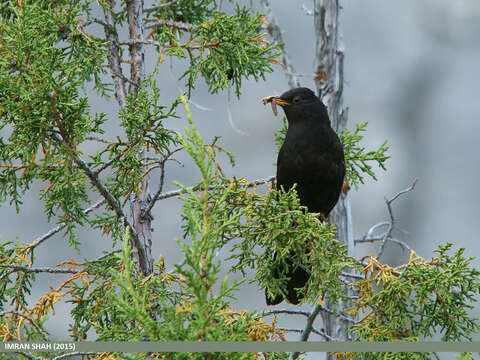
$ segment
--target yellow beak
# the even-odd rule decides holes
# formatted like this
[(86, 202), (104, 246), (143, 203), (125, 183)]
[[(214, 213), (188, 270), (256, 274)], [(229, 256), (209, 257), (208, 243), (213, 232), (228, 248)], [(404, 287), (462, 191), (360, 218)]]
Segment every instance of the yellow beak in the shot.
[(270, 103), (274, 103), (281, 106), (285, 106), (290, 105), (290, 103), (284, 100), (279, 97), (273, 96), (268, 96), (261, 99), (264, 104)]
[(274, 101), (277, 105), (284, 106), (290, 105), (290, 103), (278, 97), (275, 97), (271, 100)]

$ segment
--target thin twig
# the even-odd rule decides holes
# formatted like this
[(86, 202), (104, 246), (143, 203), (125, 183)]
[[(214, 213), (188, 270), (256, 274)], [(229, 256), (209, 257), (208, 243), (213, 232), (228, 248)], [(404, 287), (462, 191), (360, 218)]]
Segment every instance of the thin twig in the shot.
[(41, 357), (37, 357), (29, 353), (23, 352), (14, 352), (14, 353), (22, 355), (31, 360), (43, 360), (43, 358)]
[[(182, 189), (176, 189), (178, 190), (173, 190), (159, 195), (157, 200), (160, 200), (177, 196), (183, 194), (185, 191)], [(246, 187), (253, 187), (253, 186), (265, 184), (275, 179), (275, 176), (269, 176), (271, 177), (260, 179), (254, 180), (246, 184)], [(200, 190), (204, 190), (201, 188), (197, 188), (193, 186), (186, 188), (186, 190), (191, 190), (195, 189)], [(215, 189), (215, 185), (210, 185), (209, 190)]]
[[(324, 332), (315, 328), (312, 328), (311, 332), (323, 337), (327, 340), (330, 341), (336, 341), (335, 339)], [(290, 332), (298, 333), (302, 333), (303, 330), (299, 329), (291, 328), (277, 328), (277, 330), (285, 331)]]
[[(52, 229), (45, 234), (39, 237), (31, 244), (29, 246), (31, 249), (36, 247), (55, 234), (59, 232), (65, 228), (67, 224), (62, 224)], [(105, 201), (104, 198), (88, 208), (84, 210), (84, 214), (86, 215), (88, 214), (102, 205)]]
[(411, 186), (408, 188), (401, 191), (397, 193), (394, 197), (387, 201), (390, 204), (394, 201), (400, 196), (406, 193), (413, 191), (415, 187), (417, 182), (418, 182), (418, 178), (416, 178), (413, 182)]
[(285, 66), (285, 75), (289, 84), (290, 88), (294, 88), (300, 86), (299, 80), (295, 74), (294, 68), (287, 51), (282, 38), (282, 32), (275, 17), (271, 8), (268, 0), (260, 0), (265, 12), (266, 19), (268, 23), (266, 27), (269, 34), (272, 37), (276, 43), (280, 44), (280, 48), (282, 53), (282, 62)]
[(267, 316), (277, 314), (285, 314), (296, 315), (300, 315), (308, 317), (310, 314), (309, 312), (300, 310), (280, 309), (276, 310), (272, 310), (267, 312), (264, 312), (262, 316)]
[(115, 77), (117, 77), (133, 86), (138, 87), (139, 85), (134, 82), (124, 75), (113, 70), (111, 70), (112, 75)]
[(117, 249), (119, 250), (115, 250), (101, 256), (93, 260), (90, 260), (80, 264), (81, 265), (89, 265), (98, 261), (100, 261), (111, 256), (111, 255), (116, 254), (121, 252), (121, 250)]
[(135, 141), (129, 145), (122, 151), (114, 157), (108, 161), (103, 163), (99, 168), (94, 171), (95, 175), (97, 176), (103, 171), (107, 168), (113, 163), (115, 162), (123, 156), (130, 150), (138, 144), (138, 141)]
[(144, 10), (144, 12), (149, 13), (147, 12), (152, 12), (163, 8), (172, 6), (179, 0), (172, 0), (167, 3), (155, 6), (153, 6)]
[(165, 169), (165, 164), (168, 159), (174, 154), (180, 151), (184, 148), (178, 148), (176, 149), (168, 152), (167, 156), (161, 161), (160, 166), (160, 170), (161, 172), (160, 177), (160, 181), (157, 192), (155, 194), (152, 198), (147, 207), (143, 212), (143, 216), (144, 216), (148, 215), (155, 204), (159, 199), (163, 190), (164, 183)]
[(181, 30), (190, 31), (192, 27), (192, 25), (184, 23), (172, 21), (170, 20), (159, 20), (144, 26), (148, 29), (162, 26), (166, 26), (175, 28)]
[(419, 179), (415, 179), (410, 187), (401, 191), (396, 194), (390, 199), (385, 199), (390, 218), (390, 224), (382, 240), (382, 243), (376, 257), (378, 260), (382, 255), (388, 238), (389, 240), (390, 238), (395, 226), (395, 221), (391, 204), (399, 197), (404, 194), (413, 191), (418, 180)]
[[(310, 317), (311, 313), (307, 311), (298, 310), (284, 309), (280, 309), (276, 310), (273, 310), (266, 312), (263, 313), (263, 316), (267, 316), (277, 314), (278, 314), (301, 315), (306, 317)], [(343, 319), (352, 323), (358, 323), (355, 319), (348, 317), (342, 314), (338, 314), (339, 317), (343, 318)], [(320, 310), (329, 313), (334, 315), (334, 311), (330, 309), (326, 308), (322, 306)]]
[(74, 352), (70, 353), (59, 355), (51, 359), (54, 360), (59, 360), (75, 356), (85, 355), (89, 355), (102, 354), (99, 352)]
[(353, 273), (342, 272), (341, 275), (345, 277), (348, 277), (356, 279), (364, 279), (364, 277), (360, 275)]
[(380, 227), (390, 225), (390, 222), (386, 221), (379, 223), (374, 225), (369, 229), (367, 233), (364, 237), (365, 238), (371, 238), (375, 230), (379, 228)]
[[(301, 332), (300, 341), (307, 341), (309, 336), (313, 329), (313, 323), (318, 315), (322, 309), (322, 307), (320, 304), (316, 304), (316, 305), (312, 310), (309, 315), (303, 331)], [(290, 356), (289, 360), (292, 360), (297, 359), (300, 354), (299, 352), (293, 352)], [(335, 339), (330, 336), (326, 334), (323, 335), (326, 339), (331, 341), (335, 341)]]
[(78, 28), (79, 27), (83, 28), (92, 24), (98, 24), (110, 29), (111, 30), (113, 30), (113, 28), (111, 25), (100, 19), (94, 17), (89, 20), (78, 24)]
[[(375, 242), (384, 241), (384, 234), (381, 235), (376, 237), (375, 237), (356, 239), (355, 240), (355, 244), (360, 243), (371, 243)], [(386, 240), (397, 244), (405, 250), (409, 252), (414, 251), (407, 243), (401, 240), (391, 237), (390, 237), (386, 239)]]
[[(354, 319), (344, 315), (340, 313), (337, 313), (337, 316), (341, 318), (346, 321), (350, 322), (354, 324), (356, 324), (358, 321)], [(321, 311), (326, 312), (330, 314), (335, 314), (335, 312), (333, 310), (326, 308), (322, 306)], [(363, 277), (362, 278), (363, 280)]]
[(20, 271), (28, 273), (47, 273), (68, 274), (75, 274), (79, 272), (74, 270), (68, 269), (56, 269), (52, 267), (28, 267), (19, 265), (11, 264), (0, 264), (0, 268), (6, 268), (11, 269), (15, 271)]
[(198, 50), (206, 48), (219, 47), (221, 43), (220, 41), (215, 41), (215, 42), (199, 44), (193, 45), (183, 44), (175, 46), (157, 41), (151, 40), (139, 39), (135, 39), (131, 38), (120, 42), (117, 44), (122, 45), (131, 46), (140, 44), (149, 45), (153, 45), (158, 47), (169, 48), (175, 48), (179, 47)]
[(91, 141), (95, 141), (107, 144), (111, 144), (113, 142), (104, 139), (100, 137), (94, 136), (86, 136), (85, 139)]

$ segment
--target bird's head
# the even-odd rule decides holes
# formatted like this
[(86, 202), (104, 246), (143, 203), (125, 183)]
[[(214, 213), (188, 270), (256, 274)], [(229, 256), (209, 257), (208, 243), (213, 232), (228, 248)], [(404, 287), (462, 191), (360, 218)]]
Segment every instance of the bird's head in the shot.
[(289, 114), (299, 114), (300, 118), (302, 118), (306, 115), (313, 114), (317, 114), (324, 111), (324, 105), (311, 89), (300, 87), (285, 91), (281, 96), (269, 96), (262, 99), (264, 104), (271, 103), (275, 115), (277, 114), (276, 105), (282, 106), (289, 120), (291, 120)]
[(308, 104), (320, 101), (313, 91), (308, 88), (302, 87), (298, 87), (284, 92), (281, 96), (274, 98), (275, 104), (285, 107)]

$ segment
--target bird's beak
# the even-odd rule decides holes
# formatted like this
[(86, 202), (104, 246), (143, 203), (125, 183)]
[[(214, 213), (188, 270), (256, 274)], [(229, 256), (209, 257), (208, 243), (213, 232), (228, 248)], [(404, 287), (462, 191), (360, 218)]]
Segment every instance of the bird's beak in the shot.
[(279, 97), (273, 96), (263, 97), (262, 100), (263, 104), (266, 105), (267, 103), (271, 103), (272, 109), (274, 113), (275, 117), (277, 114), (277, 110), (276, 105), (285, 106), (290, 105), (290, 103), (284, 100)]
[(283, 106), (287, 106), (291, 104), (288, 101), (284, 100), (279, 97), (275, 97), (271, 100), (273, 101), (278, 105)]
[(282, 99), (282, 98), (275, 96), (268, 96), (261, 99), (264, 104), (271, 103), (275, 103), (276, 105), (285, 106), (289, 105), (291, 104), (287, 101)]

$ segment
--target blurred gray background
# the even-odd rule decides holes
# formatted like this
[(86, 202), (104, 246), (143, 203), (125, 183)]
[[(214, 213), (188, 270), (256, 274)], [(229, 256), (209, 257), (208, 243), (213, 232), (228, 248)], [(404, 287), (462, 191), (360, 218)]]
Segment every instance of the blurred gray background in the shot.
[[(406, 0), (398, 2), (375, 0), (346, 0), (341, 13), (346, 51), (345, 64), (345, 102), (349, 109), (349, 128), (360, 122), (368, 121), (369, 125), (363, 145), (372, 150), (387, 139), (390, 146), (386, 172), (378, 170), (378, 181), (367, 179), (367, 183), (351, 193), (355, 236), (360, 237), (374, 224), (389, 219), (384, 199), (411, 185), (415, 178), (419, 179), (416, 189), (393, 203), (394, 215), (401, 230), (394, 235), (405, 241), (423, 257), (430, 258), (439, 243), (454, 242), (455, 248), (466, 247), (468, 255), (479, 257), (479, 245), (476, 228), (480, 192), (477, 185), (479, 173), (477, 152), (480, 128), (480, 106), (478, 85), (480, 78), (480, 3), (476, 0)], [(281, 116), (274, 117), (270, 108), (261, 104), (260, 97), (280, 94), (288, 88), (282, 68), (275, 66), (275, 71), (268, 75), (265, 82), (245, 81), (240, 99), (228, 91), (215, 95), (209, 95), (203, 82), (199, 81), (192, 97), (192, 108), (195, 124), (207, 141), (217, 134), (222, 137), (221, 144), (235, 155), (237, 164), (234, 168), (223, 166), (227, 173), (251, 180), (275, 174), (276, 149), (272, 134), (281, 126)], [(298, 73), (312, 74), (314, 59), (313, 17), (304, 10), (313, 8), (313, 1), (275, 0), (270, 3), (284, 34), (286, 48)], [(0, 206), (0, 224), (2, 240), (32, 241), (56, 225), (47, 223), (42, 203), (38, 201), (38, 190), (44, 186), (37, 183), (27, 195), (19, 215), (7, 203)], [(181, 201), (173, 197), (158, 204), (154, 213), (154, 258), (163, 253), (168, 270), (182, 259), (175, 239), (181, 237), (180, 222)], [(91, 230), (81, 230), (80, 235), (82, 257), (66, 246), (66, 240), (59, 234), (37, 251), (37, 265), (51, 265), (68, 258), (98, 257), (102, 250), (112, 249), (110, 240)], [(167, 105), (184, 87), (184, 83), (175, 80), (183, 72), (184, 64), (180, 61), (165, 61), (158, 80)], [(167, 169), (165, 190), (175, 190), (174, 180), (190, 186), (199, 180), (199, 172), (185, 156), (178, 156), (184, 163), (183, 168), (172, 162)], [(264, 293), (252, 284), (243, 286), (234, 305), (237, 310), (265, 310)], [(114, 99), (104, 100), (90, 93), (92, 111), (108, 113), (113, 119), (106, 138), (118, 134), (116, 113), (118, 107)], [(69, 304), (57, 303), (57, 321), (50, 321), (49, 326), (58, 338), (66, 339), (65, 324), (58, 321), (59, 316), (69, 317)], [(63, 278), (40, 275), (30, 298), (36, 300), (47, 291), (49, 285), (58, 286)], [(408, 260), (408, 254), (394, 244), (388, 244), (383, 259), (388, 264), (397, 265)], [(303, 328), (304, 319), (291, 317), (282, 319), (279, 326)], [(184, 118), (166, 121), (166, 126), (178, 130), (184, 129)], [(376, 247), (364, 245), (357, 247), (357, 256), (376, 252)], [(156, 58), (151, 51), (147, 56), (147, 69), (152, 69)], [(314, 88), (312, 77), (301, 77), (301, 85)], [(248, 1), (242, 2), (262, 12), (258, 1)], [(152, 176), (152, 192), (158, 183), (158, 174)], [(85, 153), (95, 148), (93, 143), (84, 146)], [(323, 358), (318, 354), (310, 354), (309, 358)], [(240, 278), (240, 274), (230, 274), (229, 278)], [(453, 354), (445, 354), (444, 359), (453, 358)], [(480, 261), (477, 257), (474, 263), (478, 268)], [(480, 310), (478, 306), (474, 311), (478, 317)], [(312, 340), (322, 340), (313, 335)]]

